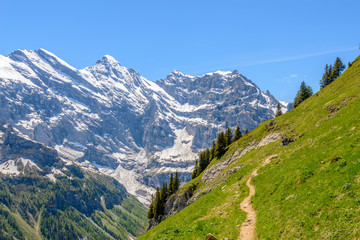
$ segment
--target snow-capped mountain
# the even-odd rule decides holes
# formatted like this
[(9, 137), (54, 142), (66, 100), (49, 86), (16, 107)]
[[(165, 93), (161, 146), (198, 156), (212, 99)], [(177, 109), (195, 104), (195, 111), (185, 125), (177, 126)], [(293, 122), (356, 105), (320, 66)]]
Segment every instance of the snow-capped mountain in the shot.
[[(44, 144), (56, 150), (63, 161), (77, 161), (85, 167), (96, 167), (102, 172), (112, 176), (125, 186), (129, 192), (137, 196), (140, 201), (147, 203), (154, 188), (171, 172), (177, 170), (185, 182), (189, 179), (198, 151), (208, 146), (220, 130), (238, 125), (243, 129), (247, 128), (252, 129), (262, 121), (273, 118), (278, 101), (268, 92), (263, 92), (251, 81), (237, 72), (217, 72), (195, 77), (174, 70), (164, 79), (154, 82), (147, 80), (134, 70), (122, 66), (111, 56), (106, 55), (93, 66), (79, 70), (71, 66), (53, 54), (43, 49), (37, 50), (18, 50), (7, 56), (0, 56), (0, 118), (11, 125), (15, 130), (31, 139)], [(285, 112), (288, 104), (282, 103)]]

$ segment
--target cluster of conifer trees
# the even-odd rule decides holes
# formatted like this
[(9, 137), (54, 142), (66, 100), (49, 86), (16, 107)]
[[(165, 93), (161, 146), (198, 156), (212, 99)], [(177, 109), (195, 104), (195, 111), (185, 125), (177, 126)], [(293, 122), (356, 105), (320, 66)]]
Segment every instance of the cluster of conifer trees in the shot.
[(160, 216), (164, 215), (165, 204), (169, 197), (173, 194), (179, 189), (181, 181), (179, 177), (178, 172), (177, 173), (176, 171), (175, 176), (171, 173), (169, 181), (169, 185), (167, 181), (163, 181), (163, 185), (161, 188), (157, 187), (156, 192), (152, 197), (152, 199), (148, 212), (148, 219), (153, 219), (158, 220)]
[[(213, 141), (211, 149), (208, 149), (208, 148), (204, 151), (200, 153), (199, 159), (196, 161), (193, 173), (192, 174), (192, 179), (193, 179), (200, 175), (214, 158), (220, 158), (226, 151), (228, 146), (233, 142), (241, 138), (243, 135), (241, 131), (239, 126), (238, 125), (235, 131), (235, 134), (233, 134), (232, 130), (229, 126), (225, 132), (223, 131), (218, 134), (217, 141)], [(248, 132), (248, 129), (246, 129), (245, 134), (249, 133)]]
[[(204, 151), (200, 153), (199, 160), (196, 161), (195, 167), (192, 176), (193, 179), (200, 175), (203, 170), (208, 166), (212, 159), (219, 158), (226, 152), (227, 148), (231, 143), (240, 139), (243, 135), (238, 125), (234, 134), (230, 127), (225, 131), (223, 131), (218, 134), (217, 141), (213, 141), (211, 149), (208, 148)], [(156, 192), (152, 197), (152, 200), (148, 212), (148, 219), (154, 219), (158, 221), (160, 217), (164, 215), (165, 205), (166, 202), (172, 194), (176, 193), (180, 186), (180, 179), (177, 171), (174, 176), (171, 172), (169, 183), (169, 185), (167, 181), (163, 182), (162, 188), (157, 187)], [(245, 134), (248, 134), (248, 129), (246, 129)]]
[(338, 56), (335, 61), (334, 65), (329, 64), (331, 65), (326, 64), (325, 69), (325, 71), (322, 78), (320, 82), (320, 87), (321, 89), (325, 87), (335, 80), (340, 76), (342, 72), (346, 67), (342, 62), (340, 58)]
[[(325, 69), (325, 71), (320, 82), (320, 89), (324, 88), (325, 87), (331, 83), (339, 77), (346, 67), (343, 63), (339, 57), (337, 57), (335, 61), (334, 65), (330, 65), (326, 64)], [(293, 106), (294, 108), (296, 107), (302, 102), (311, 96), (312, 96), (313, 92), (313, 91), (311, 87), (305, 84), (305, 82), (301, 82), (300, 88), (294, 100)], [(348, 65), (351, 66), (351, 64)]]

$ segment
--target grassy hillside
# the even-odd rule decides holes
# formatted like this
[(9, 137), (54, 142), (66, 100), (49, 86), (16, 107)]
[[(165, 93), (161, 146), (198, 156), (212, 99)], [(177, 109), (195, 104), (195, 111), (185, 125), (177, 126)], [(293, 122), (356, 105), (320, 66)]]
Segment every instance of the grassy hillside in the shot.
[[(290, 112), (272, 120), (266, 121), (246, 136), (231, 145), (225, 155), (220, 160), (214, 159), (206, 170), (199, 177), (184, 185), (178, 194), (180, 195), (192, 186), (197, 186), (194, 196), (203, 192), (205, 193), (215, 187), (211, 192), (205, 195), (178, 213), (162, 222), (156, 227), (137, 239), (204, 239), (207, 233), (211, 233), (220, 239), (225, 238), (238, 239), (240, 227), (246, 216), (240, 209), (239, 204), (248, 194), (248, 188), (244, 185), (251, 171), (258, 167), (266, 158), (275, 154), (278, 156), (268, 165), (259, 169), (259, 175), (253, 178), (257, 194), (252, 198), (257, 215), (256, 231), (258, 239), (354, 239), (360, 237), (360, 154), (360, 57), (337, 80), (317, 93)], [(205, 184), (204, 174), (209, 174), (211, 168), (216, 168), (222, 162), (229, 162), (227, 167)], [(266, 142), (267, 138), (275, 140)]]

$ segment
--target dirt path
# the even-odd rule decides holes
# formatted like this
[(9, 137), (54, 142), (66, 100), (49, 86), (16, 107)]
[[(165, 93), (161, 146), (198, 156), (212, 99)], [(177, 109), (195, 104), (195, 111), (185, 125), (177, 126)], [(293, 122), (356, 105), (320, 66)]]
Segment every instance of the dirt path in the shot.
[(247, 213), (247, 215), (246, 219), (241, 226), (240, 233), (238, 240), (255, 240), (255, 236), (256, 222), (257, 218), (256, 217), (256, 213), (252, 205), (251, 199), (252, 197), (255, 193), (255, 189), (254, 185), (250, 184), (253, 177), (257, 176), (257, 172), (259, 168), (264, 166), (271, 162), (271, 158), (272, 159), (277, 157), (277, 155), (274, 155), (267, 158), (262, 165), (261, 165), (252, 172), (249, 178), (246, 183), (246, 184), (249, 188), (250, 189), (249, 194), (240, 204), (240, 208)]

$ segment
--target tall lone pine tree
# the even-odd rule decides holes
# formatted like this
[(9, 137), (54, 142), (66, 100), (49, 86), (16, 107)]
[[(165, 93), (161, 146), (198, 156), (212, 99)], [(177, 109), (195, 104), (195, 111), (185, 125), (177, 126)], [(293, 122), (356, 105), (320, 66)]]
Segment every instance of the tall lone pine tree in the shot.
[(235, 132), (234, 140), (232, 141), (236, 141), (242, 137), (242, 133), (239, 126), (238, 125), (235, 131)]
[(280, 103), (278, 101), (277, 108), (276, 112), (275, 117), (277, 117), (283, 114), (282, 112)]
[(295, 108), (301, 103), (308, 98), (313, 95), (313, 92), (311, 87), (305, 84), (305, 82), (303, 81), (300, 86), (300, 88), (294, 100), (293, 107)]

